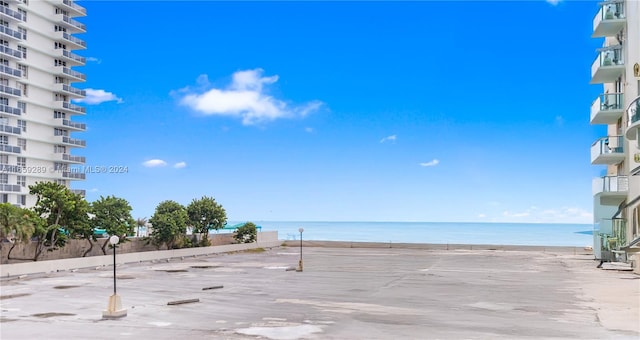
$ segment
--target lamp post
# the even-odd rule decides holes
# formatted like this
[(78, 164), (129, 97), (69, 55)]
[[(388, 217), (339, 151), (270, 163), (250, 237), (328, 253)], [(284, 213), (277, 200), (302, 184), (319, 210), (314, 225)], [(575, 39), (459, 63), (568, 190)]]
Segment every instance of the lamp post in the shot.
[(302, 250), (302, 245), (303, 247), (302, 240), (302, 234), (304, 230), (303, 228), (299, 228), (298, 230), (300, 234), (300, 256), (299, 265), (296, 271), (298, 272), (302, 272), (303, 270)]
[(116, 246), (119, 242), (119, 237), (115, 235), (110, 237), (109, 242), (113, 248), (113, 280), (114, 284), (113, 289), (113, 295), (110, 296), (108, 305), (107, 310), (103, 311), (103, 318), (118, 318), (123, 317), (127, 315), (127, 310), (121, 307), (121, 301), (120, 296), (117, 295), (116, 286)]

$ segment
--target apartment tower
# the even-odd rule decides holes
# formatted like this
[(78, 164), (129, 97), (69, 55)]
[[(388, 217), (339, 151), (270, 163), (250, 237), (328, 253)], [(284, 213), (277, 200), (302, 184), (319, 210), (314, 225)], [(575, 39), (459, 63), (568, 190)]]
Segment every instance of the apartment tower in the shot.
[[(73, 35), (85, 32), (86, 26), (72, 18), (86, 15), (85, 9), (70, 0), (0, 0), (0, 185), (0, 202), (6, 202), (23, 207), (34, 206), (35, 198), (29, 194), (29, 186), (37, 182), (52, 181), (70, 187), (72, 181), (83, 180), (86, 175), (77, 171), (71, 171), (72, 167), (84, 164), (86, 158), (72, 154), (74, 149), (85, 147), (85, 140), (73, 138), (76, 133), (86, 130), (85, 124), (72, 121), (75, 116), (85, 114), (85, 108), (71, 102), (75, 99), (85, 98), (85, 91), (72, 87), (73, 83), (85, 81), (85, 75), (73, 69), (74, 66), (83, 66), (86, 59), (71, 52), (87, 48), (85, 42)], [(84, 191), (76, 191), (84, 196)]]
[(605, 125), (607, 133), (591, 145), (591, 164), (603, 166), (603, 176), (593, 180), (594, 212), (594, 253), (598, 259), (609, 261), (630, 262), (638, 272), (640, 264), (640, 197), (640, 27), (640, 2), (628, 0), (610, 0), (598, 3), (599, 10), (593, 20), (593, 32), (592, 37), (603, 40), (602, 48), (598, 49), (596, 57), (591, 69), (591, 84), (601, 84), (602, 92), (591, 105), (590, 124)]

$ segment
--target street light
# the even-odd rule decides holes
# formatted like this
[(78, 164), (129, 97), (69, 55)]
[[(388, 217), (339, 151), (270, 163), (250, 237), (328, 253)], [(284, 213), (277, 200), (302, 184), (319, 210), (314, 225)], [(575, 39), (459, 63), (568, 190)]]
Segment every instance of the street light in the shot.
[(302, 234), (304, 230), (303, 228), (299, 228), (298, 230), (300, 234), (300, 256), (299, 265), (296, 271), (298, 272), (302, 272), (303, 270), (302, 250)]
[(109, 242), (113, 248), (113, 276), (114, 288), (113, 295), (110, 296), (108, 305), (107, 310), (103, 311), (103, 318), (118, 318), (123, 317), (127, 315), (127, 310), (121, 307), (121, 300), (116, 291), (116, 246), (119, 242), (119, 237), (115, 235), (110, 237)]

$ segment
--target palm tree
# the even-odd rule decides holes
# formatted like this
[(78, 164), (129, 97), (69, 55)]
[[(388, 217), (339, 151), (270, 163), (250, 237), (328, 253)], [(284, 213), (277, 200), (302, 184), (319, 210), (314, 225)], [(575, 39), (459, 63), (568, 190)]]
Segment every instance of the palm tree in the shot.
[(147, 222), (147, 218), (145, 217), (141, 218), (138, 218), (136, 221), (137, 226), (136, 231), (136, 237), (139, 237), (139, 233), (140, 227), (144, 227), (145, 226)]

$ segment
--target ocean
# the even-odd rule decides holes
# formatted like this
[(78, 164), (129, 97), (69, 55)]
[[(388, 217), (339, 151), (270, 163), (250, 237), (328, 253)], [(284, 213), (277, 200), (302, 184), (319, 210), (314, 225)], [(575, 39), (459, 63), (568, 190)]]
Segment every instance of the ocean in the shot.
[[(593, 226), (588, 224), (498, 223), (411, 222), (303, 222), (253, 221), (256, 225), (261, 226), (261, 231), (278, 231), (278, 237), (282, 240), (297, 240), (301, 237), (298, 228), (303, 228), (303, 240), (333, 241), (413, 243), (500, 245), (572, 246), (584, 247), (593, 245), (592, 231)], [(241, 222), (228, 222), (229, 225)]]

